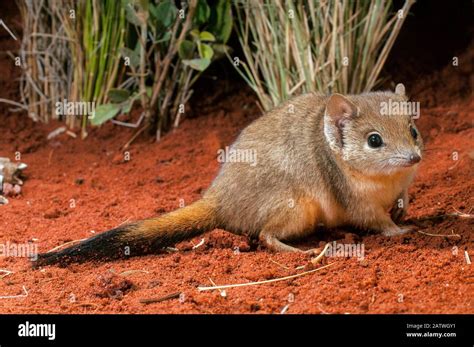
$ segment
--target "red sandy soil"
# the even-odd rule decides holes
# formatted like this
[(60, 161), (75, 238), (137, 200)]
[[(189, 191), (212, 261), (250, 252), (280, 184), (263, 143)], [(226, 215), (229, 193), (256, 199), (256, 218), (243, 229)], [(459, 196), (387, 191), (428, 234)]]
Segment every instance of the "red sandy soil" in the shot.
[[(422, 115), (418, 122), (426, 144), (426, 152), (416, 180), (410, 190), (409, 223), (418, 225), (419, 232), (451, 236), (433, 236), (416, 232), (392, 238), (351, 229), (319, 230), (309, 239), (296, 244), (303, 248), (322, 246), (329, 241), (365, 243), (365, 259), (347, 258), (325, 258), (323, 264), (334, 263), (329, 268), (291, 280), (249, 287), (227, 289), (225, 298), (218, 291), (198, 292), (198, 285), (243, 283), (277, 278), (303, 272), (295, 268), (308, 263), (309, 257), (300, 254), (274, 253), (249, 244), (245, 238), (217, 230), (177, 245), (178, 253), (161, 254), (104, 263), (88, 263), (61, 268), (53, 266), (33, 271), (25, 258), (0, 257), (0, 267), (14, 272), (0, 279), (0, 296), (20, 295), (25, 287), (29, 295), (25, 297), (0, 299), (0, 313), (279, 313), (286, 305), (288, 313), (474, 313), (474, 272), (465, 259), (466, 250), (474, 261), (473, 219), (452, 215), (458, 211), (465, 214), (473, 213), (473, 99), (465, 90), (472, 90), (472, 46), (465, 54), (460, 68), (449, 66), (408, 88), (414, 99), (422, 102)], [(199, 198), (218, 171), (217, 150), (231, 144), (241, 129), (259, 114), (255, 97), (245, 88), (228, 90), (223, 86), (220, 91), (193, 103), (193, 118), (186, 119), (178, 129), (166, 135), (159, 144), (143, 137), (130, 148), (130, 161), (124, 163), (121, 147), (134, 132), (109, 124), (91, 131), (85, 141), (63, 134), (50, 141), (46, 140), (47, 134), (62, 124), (56, 123), (45, 125), (34, 124), (23, 115), (11, 114), (2, 106), (2, 121), (0, 125), (0, 156), (13, 157), (16, 150), (22, 153), (22, 160), (29, 165), (22, 195), (10, 198), (10, 204), (0, 207), (0, 243), (36, 242), (41, 253), (69, 241), (85, 238), (123, 223), (158, 215), (178, 208), (181, 198), (187, 204)], [(180, 298), (145, 305), (140, 299), (158, 298), (177, 292), (185, 294)], [(203, 237), (205, 244), (192, 251)], [(458, 152), (458, 161), (453, 160), (453, 152)], [(75, 201), (75, 208), (70, 207), (71, 199)]]

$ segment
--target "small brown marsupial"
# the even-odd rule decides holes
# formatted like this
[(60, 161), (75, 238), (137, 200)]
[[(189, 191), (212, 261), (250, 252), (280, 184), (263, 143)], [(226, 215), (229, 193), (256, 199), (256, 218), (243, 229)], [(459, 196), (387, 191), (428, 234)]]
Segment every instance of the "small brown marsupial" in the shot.
[(421, 158), (423, 146), (422, 140), (410, 114), (402, 112), (382, 112), (383, 106), (408, 102), (403, 85), (399, 84), (394, 92), (372, 92), (359, 95), (324, 94), (310, 93), (297, 97), (268, 112), (245, 128), (231, 147), (229, 151), (253, 154), (252, 160), (229, 160), (223, 164), (217, 176), (202, 198), (188, 206), (155, 218), (143, 220), (107, 231), (63, 250), (39, 255), (35, 265), (75, 262), (99, 259), (112, 259), (157, 252), (175, 243), (217, 228), (257, 239), (268, 248), (274, 251), (303, 252), (284, 241), (306, 236), (322, 225), (326, 228), (349, 226), (377, 231), (388, 237), (406, 232), (408, 228), (398, 226), (408, 207), (407, 189), (412, 181)]

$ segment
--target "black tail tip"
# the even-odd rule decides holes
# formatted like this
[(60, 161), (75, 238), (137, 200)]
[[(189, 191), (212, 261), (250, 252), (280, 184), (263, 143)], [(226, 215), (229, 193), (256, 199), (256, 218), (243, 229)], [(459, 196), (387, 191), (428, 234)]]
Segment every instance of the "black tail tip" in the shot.
[(162, 249), (162, 242), (154, 242), (140, 235), (133, 238), (123, 236), (128, 233), (136, 227), (136, 224), (129, 224), (101, 233), (70, 247), (57, 251), (39, 254), (32, 261), (32, 267), (37, 268), (41, 266), (56, 265), (64, 267), (72, 263), (82, 263), (92, 261), (105, 261), (130, 258), (134, 256), (157, 253)]
[(32, 267), (37, 268), (41, 266), (56, 265), (64, 267), (72, 263), (82, 263), (87, 261), (102, 260), (108, 260), (120, 258), (124, 256), (123, 251), (124, 242), (121, 240), (121, 236), (125, 233), (129, 231), (132, 225), (125, 225), (94, 236), (86, 240), (62, 250), (51, 252), (38, 254), (36, 259), (32, 259)]
[(73, 259), (67, 258), (63, 256), (60, 255), (60, 252), (50, 252), (48, 253), (42, 253), (37, 255), (36, 258), (31, 260), (31, 265), (33, 269), (36, 269), (43, 266), (53, 265), (57, 265), (61, 267), (64, 267), (73, 262)]

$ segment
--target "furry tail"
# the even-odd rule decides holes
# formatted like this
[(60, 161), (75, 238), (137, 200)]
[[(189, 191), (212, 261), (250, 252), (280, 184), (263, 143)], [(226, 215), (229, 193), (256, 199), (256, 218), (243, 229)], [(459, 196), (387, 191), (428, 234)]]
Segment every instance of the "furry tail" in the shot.
[(90, 238), (78, 244), (59, 251), (39, 254), (33, 266), (40, 266), (54, 264), (64, 265), (73, 262), (81, 262), (93, 260), (109, 260), (141, 255), (157, 252), (161, 249), (183, 240), (188, 239), (213, 229), (217, 226), (216, 219), (215, 206), (209, 199), (202, 199), (188, 206), (156, 218), (145, 220), (115, 228)]

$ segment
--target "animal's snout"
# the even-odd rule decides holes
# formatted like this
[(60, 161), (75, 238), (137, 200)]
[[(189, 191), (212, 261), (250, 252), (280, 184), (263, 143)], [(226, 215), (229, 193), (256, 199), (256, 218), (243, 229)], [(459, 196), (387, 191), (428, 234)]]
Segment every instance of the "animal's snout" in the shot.
[(411, 155), (410, 153), (409, 159), (409, 163), (412, 165), (417, 163), (421, 161), (421, 159), (420, 155), (416, 154), (417, 153), (412, 153)]

